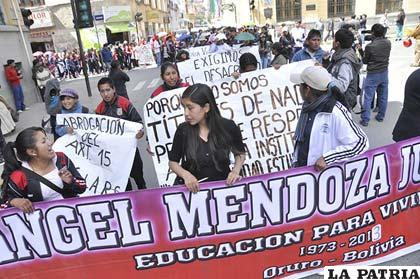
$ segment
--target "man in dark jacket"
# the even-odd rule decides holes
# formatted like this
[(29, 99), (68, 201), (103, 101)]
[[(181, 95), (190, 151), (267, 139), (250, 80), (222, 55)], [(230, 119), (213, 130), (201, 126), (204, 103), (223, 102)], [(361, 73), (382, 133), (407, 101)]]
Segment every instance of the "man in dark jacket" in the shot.
[[(142, 123), (142, 118), (133, 105), (128, 99), (121, 96), (117, 95), (114, 85), (111, 79), (105, 77), (98, 80), (98, 89), (100, 93), (103, 100), (97, 107), (95, 111), (96, 114), (109, 116), (126, 120), (134, 122)], [(134, 160), (130, 175), (135, 181), (137, 185), (138, 189), (146, 189), (145, 182), (143, 176), (143, 165), (138, 148), (136, 150), (135, 156)], [(142, 130), (137, 133), (136, 138), (139, 139), (145, 134)], [(129, 181), (126, 191), (132, 190), (131, 184)]]
[(420, 84), (420, 69), (417, 69), (409, 76), (406, 82), (405, 87), (405, 93), (403, 107), (397, 122), (395, 125), (393, 132), (393, 140), (398, 142), (404, 140), (414, 137), (420, 136), (420, 90), (419, 92)]
[(377, 121), (382, 122), (385, 116), (388, 99), (388, 71), (389, 59), (391, 48), (391, 42), (384, 37), (385, 33), (385, 28), (380, 24), (374, 24), (371, 29), (373, 37), (373, 41), (366, 46), (362, 63), (367, 64), (367, 75), (364, 84), (364, 102), (360, 125), (367, 126), (370, 119), (372, 100), (376, 90), (378, 97), (378, 109), (379, 111), (375, 118)]
[(109, 71), (111, 67), (112, 58), (112, 54), (108, 46), (108, 44), (104, 44), (103, 48), (101, 49), (101, 53), (102, 59), (104, 63), (104, 65), (105, 71)]
[(323, 65), (327, 66), (327, 69), (333, 77), (334, 85), (344, 94), (350, 108), (354, 108), (357, 102), (358, 86), (359, 79), (358, 77), (361, 66), (362, 68), (362, 63), (357, 57), (355, 52), (352, 48), (354, 37), (353, 33), (347, 29), (340, 29), (335, 34), (333, 43), (333, 47), (335, 51), (331, 58), (330, 62), (327, 57), (324, 56)]
[(130, 79), (129, 77), (126, 73), (121, 70), (120, 65), (118, 61), (113, 61), (111, 64), (111, 69), (108, 76), (112, 81), (115, 87), (116, 94), (120, 96), (122, 96), (128, 99), (129, 99), (125, 83), (131, 80)]

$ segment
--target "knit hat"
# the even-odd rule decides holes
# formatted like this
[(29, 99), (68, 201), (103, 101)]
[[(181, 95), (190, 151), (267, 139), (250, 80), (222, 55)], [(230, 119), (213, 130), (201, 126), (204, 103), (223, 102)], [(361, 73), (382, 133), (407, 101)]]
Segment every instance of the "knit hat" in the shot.
[(79, 97), (77, 93), (74, 89), (66, 88), (68, 89), (65, 89), (61, 90), (60, 94), (60, 98), (64, 98), (66, 96), (71, 97), (76, 99), (80, 98)]
[(330, 73), (326, 69), (321, 66), (309, 66), (303, 70), (300, 74), (291, 74), (290, 78), (291, 82), (298, 84), (303, 83), (314, 89), (321, 91), (327, 91), (328, 85), (332, 80)]
[(16, 61), (12, 59), (8, 59), (10, 60), (7, 60), (7, 65), (10, 65)]

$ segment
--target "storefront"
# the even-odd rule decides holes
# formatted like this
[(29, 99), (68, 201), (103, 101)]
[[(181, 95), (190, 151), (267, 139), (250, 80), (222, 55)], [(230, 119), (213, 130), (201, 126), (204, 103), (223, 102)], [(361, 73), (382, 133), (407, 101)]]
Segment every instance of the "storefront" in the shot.
[(133, 20), (131, 15), (131, 11), (130, 6), (110, 6), (106, 7), (103, 7), (104, 22), (105, 22), (107, 42), (111, 43), (127, 41), (129, 42), (131, 37), (130, 32), (135, 34), (135, 28), (132, 22)]
[(54, 45), (52, 36), (53, 32), (52, 29), (54, 26), (52, 19), (50, 10), (45, 7), (37, 7), (35, 8), (31, 8), (32, 14), (31, 16), (35, 23), (30, 27), (29, 41), (31, 46), (32, 52), (41, 51), (43, 52), (48, 51), (54, 51)]

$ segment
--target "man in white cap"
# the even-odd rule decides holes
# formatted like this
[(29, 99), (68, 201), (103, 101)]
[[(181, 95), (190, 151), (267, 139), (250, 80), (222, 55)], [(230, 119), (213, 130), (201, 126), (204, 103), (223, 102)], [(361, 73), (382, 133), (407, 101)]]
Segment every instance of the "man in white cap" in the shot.
[(227, 39), (226, 35), (224, 33), (220, 33), (216, 35), (213, 42), (210, 46), (209, 51), (209, 53), (221, 53), (226, 52), (231, 50), (231, 47), (227, 44), (225, 42)]
[(325, 169), (328, 165), (332, 163), (349, 159), (362, 153), (368, 149), (369, 145), (367, 136), (353, 120), (344, 97), (337, 88), (333, 87), (329, 89), (329, 85), (332, 80), (331, 76), (322, 66), (310, 66), (302, 71), (300, 74), (291, 75), (291, 82), (300, 84), (300, 93), (304, 102), (302, 107), (302, 111), (298, 122), (295, 134), (295, 146), (293, 163), (294, 167), (315, 165), (315, 169), (319, 171)]

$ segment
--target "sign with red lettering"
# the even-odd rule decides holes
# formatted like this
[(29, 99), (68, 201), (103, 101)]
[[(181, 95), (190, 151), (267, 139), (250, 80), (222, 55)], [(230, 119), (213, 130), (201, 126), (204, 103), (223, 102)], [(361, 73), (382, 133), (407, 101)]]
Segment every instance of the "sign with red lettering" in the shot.
[(50, 27), (54, 26), (49, 9), (44, 7), (38, 7), (36, 8), (31, 8), (32, 13), (31, 17), (34, 21), (34, 24), (29, 28), (34, 29), (41, 28)]

